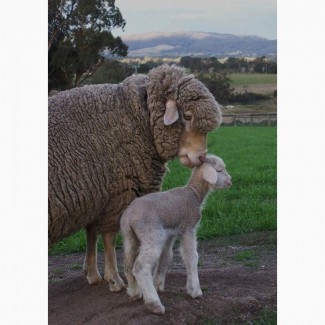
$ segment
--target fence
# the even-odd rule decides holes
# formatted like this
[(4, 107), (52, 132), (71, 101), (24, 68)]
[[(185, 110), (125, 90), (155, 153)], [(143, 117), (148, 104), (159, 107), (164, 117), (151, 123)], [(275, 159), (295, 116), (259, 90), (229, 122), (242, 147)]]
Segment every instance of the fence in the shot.
[(247, 125), (254, 126), (258, 125), (271, 126), (276, 126), (277, 124), (277, 113), (273, 113), (266, 112), (262, 113), (254, 113), (232, 114), (223, 114), (223, 122), (222, 124), (226, 126), (234, 126)]

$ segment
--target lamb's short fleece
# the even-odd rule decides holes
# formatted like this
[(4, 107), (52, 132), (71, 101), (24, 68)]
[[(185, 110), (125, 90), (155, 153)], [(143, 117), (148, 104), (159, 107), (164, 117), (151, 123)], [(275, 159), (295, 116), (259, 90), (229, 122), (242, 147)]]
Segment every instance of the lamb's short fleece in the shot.
[(227, 173), (223, 160), (218, 157), (209, 155), (203, 164), (193, 169), (192, 175), (187, 185), (164, 192), (153, 193), (134, 200), (121, 216), (121, 229), (124, 240), (125, 275), (128, 281), (128, 294), (135, 299), (143, 297), (146, 305), (150, 311), (160, 314), (164, 313), (165, 309), (160, 300), (156, 290), (164, 291), (165, 275), (173, 256), (172, 248), (175, 238), (180, 237), (182, 256), (185, 264), (187, 275), (187, 292), (194, 298), (202, 295), (199, 282), (197, 267), (198, 259), (196, 235), (196, 229), (201, 217), (201, 206), (208, 192), (218, 189), (231, 187), (231, 176)]

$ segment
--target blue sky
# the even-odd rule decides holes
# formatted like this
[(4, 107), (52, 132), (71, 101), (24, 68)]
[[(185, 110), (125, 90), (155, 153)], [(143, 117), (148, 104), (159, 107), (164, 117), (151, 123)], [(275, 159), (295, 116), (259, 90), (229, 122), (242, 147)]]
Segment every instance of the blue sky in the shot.
[(119, 7), (126, 22), (125, 33), (120, 30), (113, 30), (113, 35), (126, 35), (144, 32), (166, 32), (189, 31), (196, 31), (250, 35), (255, 35), (271, 39), (277, 39), (277, 4), (276, 0), (165, 0), (161, 1), (151, 0), (116, 0), (116, 6)]

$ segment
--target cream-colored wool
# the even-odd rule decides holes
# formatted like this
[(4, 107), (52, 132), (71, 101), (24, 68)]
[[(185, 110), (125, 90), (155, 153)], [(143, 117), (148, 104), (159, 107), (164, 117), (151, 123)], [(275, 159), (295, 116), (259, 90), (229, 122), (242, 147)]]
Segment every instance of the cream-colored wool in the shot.
[[(114, 245), (115, 236), (119, 228), (119, 219), (124, 209), (137, 197), (160, 190), (163, 177), (166, 170), (165, 163), (179, 155), (182, 163), (190, 168), (204, 161), (206, 153), (206, 134), (221, 124), (221, 111), (218, 104), (205, 86), (192, 76), (185, 75), (184, 70), (176, 66), (163, 65), (150, 71), (148, 75), (134, 75), (117, 85), (110, 84), (92, 85), (60, 92), (49, 98), (48, 154), (49, 176), (49, 205), (48, 236), (50, 245), (83, 228), (87, 229), (87, 252), (84, 267), (89, 283), (95, 283), (101, 280), (96, 264), (96, 246), (97, 234), (103, 234), (105, 246), (105, 279), (109, 281), (111, 290), (120, 290), (123, 284), (117, 273)], [(191, 113), (191, 121), (183, 119), (185, 113)]]

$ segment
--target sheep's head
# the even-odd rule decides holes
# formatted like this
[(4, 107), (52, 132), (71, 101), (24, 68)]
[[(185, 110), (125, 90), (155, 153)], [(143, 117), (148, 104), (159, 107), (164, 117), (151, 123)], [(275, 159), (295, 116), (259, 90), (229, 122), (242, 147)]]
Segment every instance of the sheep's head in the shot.
[(167, 160), (173, 158), (178, 155), (182, 164), (190, 168), (200, 165), (205, 159), (207, 151), (207, 133), (213, 130), (221, 124), (222, 114), (219, 106), (213, 96), (205, 86), (191, 75), (185, 75), (183, 69), (175, 66), (163, 65), (149, 72), (148, 97), (148, 105), (150, 112), (150, 120), (154, 135), (157, 152), (163, 159)]
[(210, 190), (212, 190), (228, 188), (232, 185), (231, 178), (226, 169), (226, 166), (222, 159), (216, 156), (208, 155), (205, 161), (195, 172), (201, 173), (201, 177), (207, 182)]

